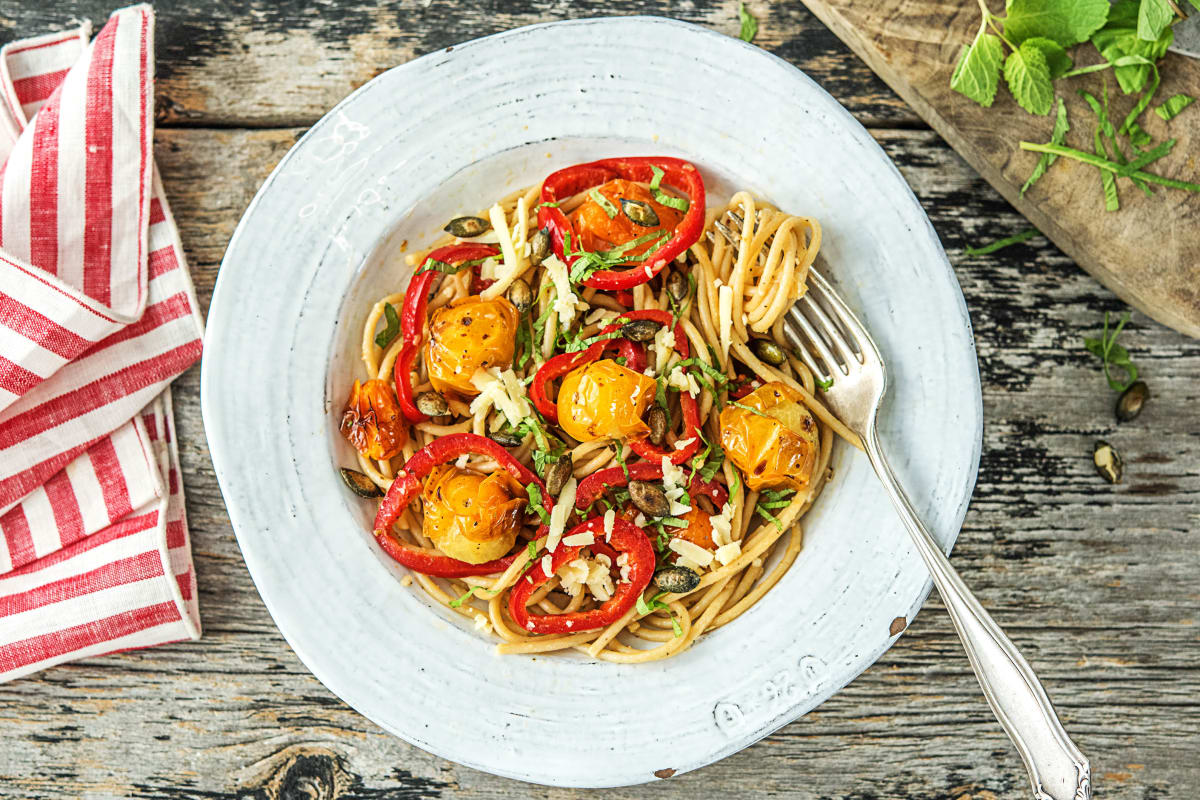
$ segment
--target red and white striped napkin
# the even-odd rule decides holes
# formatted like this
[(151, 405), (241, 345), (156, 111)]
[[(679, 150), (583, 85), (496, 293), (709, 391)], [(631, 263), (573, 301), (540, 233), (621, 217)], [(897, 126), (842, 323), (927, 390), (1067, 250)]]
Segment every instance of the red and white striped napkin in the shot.
[(68, 660), (200, 636), (198, 608), (168, 384), (200, 357), (203, 324), (174, 223), (153, 160), (154, 13), (147, 5), (118, 10), (89, 44), (90, 27), (11, 43), (0, 49), (0, 395), (0, 683)]

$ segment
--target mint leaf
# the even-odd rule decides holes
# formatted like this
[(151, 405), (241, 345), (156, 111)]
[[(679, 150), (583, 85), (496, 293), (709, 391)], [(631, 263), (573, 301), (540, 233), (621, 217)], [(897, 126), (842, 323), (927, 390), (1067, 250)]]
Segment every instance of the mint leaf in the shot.
[(1047, 61), (1051, 80), (1056, 80), (1073, 68), (1073, 61), (1062, 46), (1050, 39), (1043, 37), (1031, 37), (1022, 44), (1035, 47), (1042, 52)]
[(976, 247), (970, 246), (966, 247), (964, 252), (970, 256), (976, 256), (989, 254), (1010, 246), (1024, 242), (1040, 234), (1037, 229), (1028, 229), (1017, 234), (994, 241), (986, 245)]
[(1049, 114), (1053, 99), (1053, 91), (1048, 63), (1041, 50), (1035, 45), (1024, 43), (1010, 54), (1004, 65), (1004, 73), (1010, 89), (1019, 104), (1028, 112), (1039, 115)]
[(377, 334), (374, 341), (377, 346), (384, 349), (393, 341), (400, 331), (400, 321), (394, 306), (387, 302), (384, 307), (384, 312), (386, 323), (386, 327)]
[(1003, 59), (1003, 50), (1000, 39), (994, 35), (986, 33), (986, 21), (970, 46), (964, 45), (950, 82), (951, 88), (985, 107), (990, 107), (994, 101), (999, 81), (999, 75)]
[[(1181, 112), (1182, 110), (1195, 101), (1195, 98), (1185, 94), (1176, 94), (1155, 108), (1155, 112), (1159, 117), (1165, 121), (1169, 121)], [(1200, 0), (1194, 0), (1199, 4)]]
[[(1140, 39), (1137, 34), (1138, 27), (1139, 5), (1135, 0), (1119, 0), (1112, 7), (1105, 25), (1093, 35), (1091, 41), (1104, 58), (1114, 66), (1114, 74), (1124, 93), (1128, 94), (1139, 91), (1143, 88), (1151, 72), (1152, 64), (1162, 58), (1173, 41), (1173, 32), (1170, 27), (1166, 28), (1156, 41), (1151, 42)], [(1131, 63), (1120, 60), (1130, 56), (1138, 56), (1152, 63)]]
[(738, 12), (740, 22), (740, 26), (739, 38), (746, 42), (752, 42), (758, 31), (758, 21), (746, 10), (744, 2), (740, 2)]
[(1016, 44), (1035, 37), (1045, 37), (1053, 40), (1063, 47), (1068, 47), (1085, 40), (1104, 25), (1109, 9), (1108, 0), (1009, 0), (1004, 30), (1007, 38)]
[[(1062, 145), (1065, 141), (1065, 136), (1070, 127), (1064, 102), (1060, 97), (1058, 101), (1057, 114), (1050, 140), (1051, 144)], [(1020, 190), (1021, 195), (1041, 177), (1057, 158), (1054, 154), (1043, 153), (1030, 176)]]
[(1146, 41), (1155, 42), (1166, 28), (1170, 25), (1175, 15), (1168, 0), (1141, 0), (1138, 15), (1137, 34), (1139, 38)]

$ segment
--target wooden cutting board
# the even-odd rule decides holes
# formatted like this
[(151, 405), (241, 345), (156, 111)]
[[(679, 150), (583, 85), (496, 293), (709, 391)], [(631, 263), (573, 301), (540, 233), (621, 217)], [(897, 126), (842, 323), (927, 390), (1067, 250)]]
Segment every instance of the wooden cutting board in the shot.
[[(1052, 117), (1033, 117), (1020, 108), (1002, 83), (993, 107), (985, 109), (950, 89), (949, 80), (962, 45), (972, 40), (980, 23), (980, 8), (973, 2), (899, 0), (805, 0), (806, 5), (934, 128), (969, 163), (1039, 229), (1082, 267), (1129, 303), (1164, 324), (1194, 337), (1200, 337), (1200, 195), (1159, 186), (1149, 198), (1125, 180), (1119, 180), (1121, 210), (1105, 212), (1098, 169), (1061, 157), (1023, 198), (1018, 192), (1037, 162), (1037, 154), (1018, 149), (1019, 141), (1047, 142), (1051, 133)], [(1160, 175), (1200, 183), (1200, 101), (1166, 124), (1152, 110), (1157, 103), (1179, 92), (1200, 98), (1200, 61), (1170, 52), (1161, 64), (1162, 85), (1140, 124), (1158, 141), (1171, 137), (1178, 140), (1172, 154), (1147, 168)], [(1071, 127), (1066, 144), (1091, 153), (1095, 116), (1075, 91), (1082, 87), (1098, 97), (1106, 79), (1109, 85), (1112, 118), (1119, 121), (1132, 106), (1134, 96), (1123, 96), (1109, 70), (1054, 83), (1057, 93), (1065, 100)], [(1100, 55), (1088, 44), (1073, 50), (1077, 66), (1100, 62)]]

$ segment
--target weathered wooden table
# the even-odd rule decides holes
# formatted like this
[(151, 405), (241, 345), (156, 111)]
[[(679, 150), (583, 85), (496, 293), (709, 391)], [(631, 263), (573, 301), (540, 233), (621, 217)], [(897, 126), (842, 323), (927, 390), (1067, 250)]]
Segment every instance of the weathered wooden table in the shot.
[[(1200, 344), (1135, 315), (1123, 338), (1155, 395), (1141, 418), (1117, 427), (1112, 414), (1113, 397), (1080, 337), (1095, 334), (1104, 312), (1125, 307), (1042, 238), (989, 256), (968, 258), (963, 247), (1021, 231), (1028, 225), (799, 3), (751, 1), (762, 26), (757, 43), (807, 71), (869, 128), (899, 166), (934, 222), (959, 276), (975, 329), (984, 394), (985, 440), (978, 487), (952, 560), (1032, 662), (1079, 745), (1091, 757), (1098, 795), (1105, 798), (1192, 798), (1200, 788), (1200, 413)], [(541, 789), (484, 774), (435, 758), (384, 733), (332, 695), (308, 673), (275, 629), (243, 565), (210, 464), (199, 408), (199, 370), (193, 368), (177, 383), (176, 403), (205, 634), (202, 641), (73, 663), (0, 687), (0, 797), (326, 798), (573, 797), (599, 793)], [(203, 305), (208, 302), (227, 240), (260, 183), (306, 127), (354, 88), (388, 67), (456, 42), (534, 22), (577, 16), (646, 13), (677, 17), (737, 35), (736, 3), (647, 0), (381, 3), (289, 0), (159, 1), (157, 155)], [(722, 763), (654, 785), (605, 792), (606, 798), (794, 795), (805, 798), (1024, 798), (1029, 794), (1022, 764), (990, 714), (936, 594), (899, 642), (861, 677), (813, 713)], [(85, 16), (101, 22), (112, 9), (101, 0), (0, 0), (0, 39), (41, 33)], [(1127, 459), (1125, 483), (1111, 488), (1095, 475), (1089, 453), (1100, 436), (1114, 443)]]

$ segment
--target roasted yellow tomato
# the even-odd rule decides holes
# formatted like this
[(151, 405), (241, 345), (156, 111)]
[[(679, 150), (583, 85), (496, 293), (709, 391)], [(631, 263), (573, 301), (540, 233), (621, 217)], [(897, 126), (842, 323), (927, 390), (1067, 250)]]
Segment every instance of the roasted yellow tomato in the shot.
[(358, 451), (368, 458), (379, 460), (386, 460), (398, 454), (407, 440), (407, 428), (391, 386), (383, 380), (373, 379), (363, 383), (355, 380), (340, 426), (340, 431)]
[(436, 310), (430, 315), (428, 342), (425, 349), (426, 367), (430, 381), (436, 391), (444, 393), (449, 390), (466, 397), (479, 394), (471, 380), (477, 369), (490, 367), (507, 368), (512, 364), (519, 316), (514, 306), (505, 298), (485, 300), (478, 296), (468, 296)]
[(751, 411), (732, 405), (726, 406), (719, 415), (721, 442), (726, 454), (743, 474), (748, 487), (753, 490), (782, 488), (803, 489), (810, 480), (819, 448), (818, 427), (811, 413), (800, 402), (800, 394), (782, 382), (769, 382), (742, 398), (739, 403), (756, 411)]
[(422, 493), (424, 512), (423, 532), (445, 555), (474, 565), (505, 556), (512, 548), (521, 525), (527, 500), (524, 491), (508, 473), (502, 470), (487, 476), (449, 466), (441, 466), (434, 469), (426, 479)]
[[(568, 217), (583, 249), (591, 252), (607, 250), (627, 243), (648, 234), (664, 231), (671, 236), (682, 217), (681, 212), (657, 202), (647, 188), (641, 184), (621, 179), (615, 179), (599, 186), (595, 190), (612, 205), (607, 209), (590, 197)], [(626, 256), (642, 255), (662, 244), (660, 240), (646, 242), (627, 251)], [(614, 208), (617, 212), (610, 217), (610, 213)]]
[(648, 434), (649, 428), (641, 418), (652, 399), (656, 385), (654, 380), (645, 375), (628, 369), (609, 359), (601, 359), (582, 366), (567, 374), (562, 380), (557, 399), (559, 423), (565, 432), (579, 441), (584, 442), (605, 438), (619, 439)]

